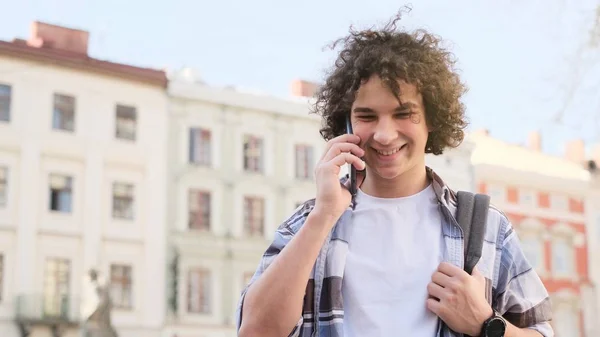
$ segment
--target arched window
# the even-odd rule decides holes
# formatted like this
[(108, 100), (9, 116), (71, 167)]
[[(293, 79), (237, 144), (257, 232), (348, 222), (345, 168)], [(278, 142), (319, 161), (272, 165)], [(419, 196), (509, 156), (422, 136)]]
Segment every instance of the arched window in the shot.
[(541, 236), (529, 235), (524, 235), (521, 242), (522, 249), (528, 261), (534, 269), (539, 270), (544, 268), (544, 247)]
[(573, 248), (572, 239), (567, 237), (562, 236), (554, 238), (554, 241), (552, 245), (552, 269), (554, 274), (558, 276), (568, 276), (572, 275), (575, 271), (574, 246)]
[(554, 277), (565, 278), (573, 277), (576, 271), (575, 250), (574, 240), (575, 232), (568, 224), (555, 224), (552, 229), (552, 243), (551, 247), (552, 267), (552, 273)]
[(545, 259), (545, 242), (546, 232), (544, 224), (534, 218), (525, 218), (519, 225), (517, 230), (521, 245), (523, 251), (527, 260), (537, 272), (543, 274), (546, 268), (544, 263)]

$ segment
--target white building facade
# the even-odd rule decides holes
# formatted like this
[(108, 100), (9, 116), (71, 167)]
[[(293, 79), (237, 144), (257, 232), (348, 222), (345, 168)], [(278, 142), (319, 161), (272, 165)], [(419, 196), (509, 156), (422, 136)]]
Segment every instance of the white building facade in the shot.
[(165, 221), (167, 112), (166, 75), (162, 72), (92, 59), (87, 54), (88, 32), (38, 23), (33, 24), (29, 40), (0, 41), (0, 330), (5, 337), (37, 336), (79, 336), (79, 327), (83, 279), (90, 269), (95, 269), (109, 282), (114, 306), (113, 323), (120, 335), (130, 337), (159, 336), (163, 325), (165, 306)]
[(173, 79), (168, 86), (171, 102), (169, 169), (169, 196), (170, 290), (171, 296), (165, 336), (189, 337), (201, 335), (212, 336), (235, 336), (234, 314), (239, 294), (256, 268), (258, 260), (266, 248), (279, 224), (301, 203), (313, 197), (314, 185), (312, 175), (318, 154), (325, 144), (318, 136), (319, 117), (308, 115), (308, 104), (299, 102), (252, 94), (242, 93), (232, 89), (213, 88), (201, 84)]

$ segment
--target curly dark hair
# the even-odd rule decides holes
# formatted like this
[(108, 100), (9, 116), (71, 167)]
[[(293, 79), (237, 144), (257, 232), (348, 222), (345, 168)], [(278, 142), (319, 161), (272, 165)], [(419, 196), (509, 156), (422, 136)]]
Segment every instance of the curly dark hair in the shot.
[(400, 93), (398, 79), (415, 85), (423, 97), (426, 121), (431, 130), (426, 145), (425, 153), (442, 154), (445, 148), (458, 146), (464, 139), (464, 129), (468, 124), (465, 115), (465, 106), (459, 99), (467, 90), (456, 71), (454, 55), (443, 47), (441, 38), (422, 29), (411, 32), (398, 29), (396, 23), (402, 18), (402, 10), (380, 30), (370, 29), (356, 32), (351, 26), (349, 36), (334, 41), (330, 49), (335, 49), (338, 44), (343, 43), (343, 48), (323, 85), (319, 87), (316, 93), (316, 101), (312, 112), (322, 116), (324, 120), (324, 124), (320, 131), (324, 139), (328, 140), (345, 133), (345, 118), (350, 112), (357, 91), (362, 83), (374, 75), (378, 75), (384, 83), (399, 100)]

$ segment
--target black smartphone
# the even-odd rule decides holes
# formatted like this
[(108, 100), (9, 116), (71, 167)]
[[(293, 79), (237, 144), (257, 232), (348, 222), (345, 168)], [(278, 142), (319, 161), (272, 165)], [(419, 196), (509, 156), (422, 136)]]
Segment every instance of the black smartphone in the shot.
[[(350, 192), (353, 198), (356, 196), (357, 191), (356, 172), (356, 168), (351, 164), (347, 164), (349, 165), (350, 187)], [(351, 134), (353, 134), (352, 126), (351, 123), (350, 116), (346, 116), (346, 133)]]

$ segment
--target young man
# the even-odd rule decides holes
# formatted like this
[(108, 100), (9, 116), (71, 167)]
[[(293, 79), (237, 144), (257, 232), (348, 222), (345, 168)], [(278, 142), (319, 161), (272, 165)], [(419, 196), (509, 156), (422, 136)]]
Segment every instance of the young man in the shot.
[[(424, 31), (409, 33), (396, 28), (397, 18), (381, 30), (354, 32), (342, 40), (344, 47), (331, 73), (318, 93), (316, 111), (323, 116), (325, 124), (320, 134), (329, 142), (315, 170), (317, 193), (315, 199), (308, 201), (278, 228), (275, 236), (250, 284), (243, 293), (238, 310), (239, 336), (304, 336), (337, 337), (416, 336), (420, 337), (451, 336), (527, 337), (554, 336), (550, 325), (551, 307), (546, 289), (524, 256), (513, 228), (506, 216), (491, 206), (489, 210), (482, 257), (472, 276), (463, 271), (464, 245), (463, 234), (455, 219), (457, 196), (425, 163), (425, 153), (441, 154), (445, 148), (457, 146), (463, 139), (465, 125), (464, 107), (459, 100), (465, 89), (454, 69), (452, 55), (441, 47), (439, 38)], [(358, 175), (359, 190), (355, 202), (348, 191), (346, 180), (339, 181), (340, 168), (348, 163), (365, 172)], [(350, 116), (354, 134), (345, 134), (345, 119)]]

